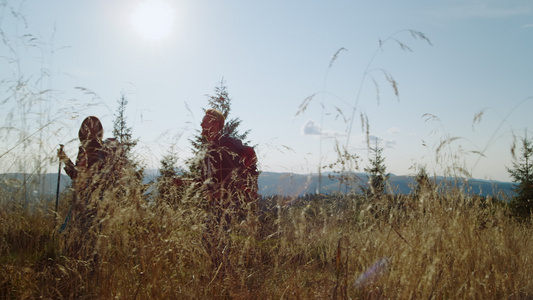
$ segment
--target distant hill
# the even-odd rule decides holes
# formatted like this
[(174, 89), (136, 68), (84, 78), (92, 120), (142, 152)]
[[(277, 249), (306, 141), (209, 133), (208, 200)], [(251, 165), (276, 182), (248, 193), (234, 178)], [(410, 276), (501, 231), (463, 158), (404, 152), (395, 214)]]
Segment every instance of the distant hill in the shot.
[[(58, 173), (51, 173), (38, 175), (19, 173), (5, 173), (0, 175), (0, 190), (13, 193), (25, 193), (28, 200), (39, 200), (39, 195), (43, 195), (47, 198), (52, 199), (56, 194), (57, 189)], [(71, 184), (71, 180), (67, 175), (61, 174), (60, 185), (60, 193), (64, 190)]]
[[(261, 172), (258, 183), (259, 187), (259, 193), (264, 196), (280, 195), (287, 196), (298, 196), (317, 193), (319, 182), (318, 174), (301, 174), (289, 173)], [(57, 184), (57, 173), (42, 174), (40, 178), (36, 175), (31, 176), (27, 174), (17, 173), (8, 173), (4, 174), (0, 174), (0, 189), (14, 192), (20, 189), (24, 182), (26, 183), (26, 191), (29, 197), (35, 197), (40, 191), (45, 195), (53, 196), (56, 192)], [(458, 182), (457, 185), (467, 193), (484, 196), (491, 195), (513, 195), (512, 189), (515, 184), (508, 182), (480, 180), (478, 179), (470, 179), (466, 182)], [(413, 176), (398, 176), (390, 174), (389, 182), (389, 186), (393, 193), (398, 194), (410, 194), (415, 183)], [(336, 178), (328, 179), (328, 175), (334, 176), (337, 174), (327, 173), (322, 176), (322, 185), (321, 192), (325, 194), (331, 193), (339, 191), (339, 183)], [(156, 169), (145, 170), (145, 176), (144, 183), (155, 181), (160, 172)], [(70, 185), (71, 181), (67, 175), (62, 174), (60, 182), (60, 192)], [(435, 180), (440, 185), (448, 185), (454, 182), (452, 178), (437, 177)], [(368, 178), (367, 174), (361, 173), (353, 173), (360, 179), (359, 182), (364, 183), (368, 182)], [(357, 186), (356, 191), (361, 190)], [(345, 192), (342, 188), (340, 191)]]
[[(312, 174), (306, 175), (290, 173), (284, 173), (262, 172), (259, 179), (259, 185), (260, 193), (264, 196), (268, 196), (277, 194), (288, 196), (298, 196), (315, 193), (317, 192), (319, 179), (317, 174)], [(468, 194), (484, 196), (493, 195), (513, 195), (512, 189), (515, 184), (509, 182), (491, 181), (475, 179), (469, 179), (466, 183), (460, 181), (456, 184)], [(411, 194), (415, 185), (415, 180), (413, 176), (398, 176), (391, 174), (389, 180), (389, 186), (394, 194)], [(328, 173), (322, 175), (322, 185), (321, 192), (325, 194), (339, 191), (339, 181), (335, 178), (335, 174)], [(435, 180), (439, 185), (448, 186), (455, 182), (452, 178), (437, 177)], [(368, 182), (368, 175), (364, 173), (354, 173), (359, 179), (359, 184), (355, 189), (357, 193), (361, 184)], [(343, 186), (339, 192), (345, 192)], [(330, 174), (334, 178), (328, 178)]]
[[(301, 196), (303, 195), (317, 193), (319, 182), (318, 174), (301, 174), (289, 173), (261, 172), (258, 181), (259, 193), (264, 196), (280, 195), (287, 196)], [(513, 195), (512, 189), (515, 184), (509, 182), (493, 181), (474, 179), (469, 179), (467, 183), (459, 182), (458, 186), (464, 189), (466, 193), (484, 196), (493, 195)], [(391, 174), (389, 181), (390, 189), (396, 194), (410, 194), (415, 184), (414, 176), (398, 176)], [(331, 193), (339, 191), (339, 182), (336, 178), (330, 179), (328, 175), (334, 176), (337, 174), (331, 173), (325, 173), (322, 177), (322, 185), (321, 192), (325, 194)], [(158, 170), (146, 170), (145, 181), (154, 180), (159, 176)], [(436, 182), (440, 185), (449, 184), (455, 181), (451, 178), (437, 177)], [(368, 182), (368, 176), (364, 173), (353, 173), (360, 179), (359, 183)], [(355, 190), (360, 190), (358, 186)]]

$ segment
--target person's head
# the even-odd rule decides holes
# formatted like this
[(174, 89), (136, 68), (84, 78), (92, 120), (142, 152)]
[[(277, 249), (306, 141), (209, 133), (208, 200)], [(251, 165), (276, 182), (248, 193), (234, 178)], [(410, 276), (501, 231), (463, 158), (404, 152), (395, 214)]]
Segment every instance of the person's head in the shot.
[(83, 142), (95, 140), (102, 141), (103, 137), (103, 127), (100, 121), (97, 117), (93, 116), (88, 116), (82, 123), (78, 134), (80, 142)]
[(224, 126), (225, 118), (223, 114), (219, 111), (215, 109), (207, 109), (201, 124), (202, 128), (202, 135), (209, 141), (213, 141), (217, 139), (220, 135), (220, 133)]

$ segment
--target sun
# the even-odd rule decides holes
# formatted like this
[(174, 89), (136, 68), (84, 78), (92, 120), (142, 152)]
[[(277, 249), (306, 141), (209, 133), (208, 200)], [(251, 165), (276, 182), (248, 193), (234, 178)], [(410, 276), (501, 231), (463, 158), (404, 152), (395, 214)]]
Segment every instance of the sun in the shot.
[(131, 15), (130, 18), (131, 23), (135, 31), (143, 38), (147, 40), (159, 41), (169, 36), (172, 31), (174, 23), (174, 11), (171, 5), (167, 2), (163, 1), (152, 0), (139, 3)]

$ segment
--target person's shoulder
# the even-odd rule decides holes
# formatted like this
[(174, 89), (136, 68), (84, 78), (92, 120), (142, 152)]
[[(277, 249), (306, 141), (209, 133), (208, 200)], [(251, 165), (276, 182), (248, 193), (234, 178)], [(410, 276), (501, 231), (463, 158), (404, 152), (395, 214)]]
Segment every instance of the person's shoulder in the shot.
[(234, 147), (243, 147), (243, 144), (241, 140), (225, 135), (220, 138), (220, 144), (221, 146)]
[(242, 155), (248, 156), (252, 157), (255, 156), (255, 151), (253, 147), (245, 144), (240, 140), (232, 137), (227, 136), (223, 136), (223, 142), (221, 138), (221, 145), (227, 147), (231, 150)]

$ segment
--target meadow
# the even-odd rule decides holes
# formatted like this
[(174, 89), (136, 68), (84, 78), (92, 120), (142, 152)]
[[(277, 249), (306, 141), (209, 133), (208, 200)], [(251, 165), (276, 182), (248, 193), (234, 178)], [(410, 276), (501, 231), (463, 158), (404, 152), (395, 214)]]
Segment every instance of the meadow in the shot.
[[(377, 200), (354, 195), (311, 196), (298, 198), (276, 197), (262, 198), (259, 213), (247, 217), (244, 221), (231, 223), (227, 230), (217, 229), (212, 237), (217, 243), (216, 247), (205, 246), (207, 213), (202, 207), (203, 196), (193, 190), (162, 199), (147, 199), (139, 185), (117, 187), (106, 192), (97, 204), (98, 210), (89, 240), (79, 242), (79, 234), (74, 231), (57, 232), (68, 211), (72, 195), (67, 192), (62, 194), (58, 214), (54, 213), (54, 201), (43, 201), (37, 205), (29, 205), (15, 193), (2, 191), (0, 202), (0, 299), (112, 299), (192, 299), (202, 298), (243, 299), (525, 299), (533, 297), (533, 231), (530, 223), (516, 221), (510, 215), (506, 205), (490, 198), (472, 197), (453, 189), (443, 192), (431, 187), (419, 194), (394, 197), (386, 195)], [(71, 252), (73, 244), (78, 244), (82, 251)]]
[[(533, 230), (530, 222), (520, 222), (513, 218), (506, 203), (498, 200), (471, 196), (458, 189), (428, 186), (416, 195), (365, 197), (359, 194), (314, 195), (296, 198), (276, 196), (261, 199), (258, 211), (226, 227), (210, 228), (203, 194), (194, 189), (147, 197), (146, 186), (131, 178), (136, 175), (130, 174), (120, 183), (104, 189), (92, 203), (94, 210), (93, 220), (83, 234), (74, 225), (61, 233), (60, 228), (71, 207), (72, 191), (62, 192), (57, 209), (53, 200), (38, 193), (29, 201), (28, 191), (34, 190), (27, 181), (11, 182), (1, 175), (0, 202), (0, 299), (370, 299), (533, 299)], [(0, 81), (4, 90), (2, 106), (3, 120), (0, 136), (4, 143), (0, 156), (0, 163), (6, 172), (29, 172), (33, 175), (45, 173), (48, 162), (55, 161), (56, 145), (49, 145), (50, 136), (71, 135), (69, 120), (76, 120), (85, 108), (99, 105), (97, 95), (86, 88), (76, 88), (93, 99), (87, 104), (74, 99), (58, 113), (52, 107), (58, 97), (53, 90), (43, 89), (41, 82), (52, 81), (52, 73), (43, 65), (42, 69), (27, 74), (15, 67), (13, 77)], [(9, 65), (22, 65), (18, 51), (27, 47), (47, 53), (53, 49), (30, 34), (11, 41), (3, 34), (3, 46), (7, 47)], [(404, 51), (411, 49), (393, 36), (380, 42), (366, 69), (360, 86), (371, 70), (371, 63), (386, 41), (397, 42)], [(375, 69), (382, 74), (398, 97), (397, 83), (385, 69)], [(358, 95), (354, 103), (347, 136), (349, 137), (359, 100)], [(402, 31), (431, 44), (422, 32)], [(297, 114), (303, 113), (316, 93), (304, 100)], [(369, 135), (368, 118), (361, 114), (362, 129)], [(455, 138), (447, 137), (436, 150), (446, 148)], [(451, 164), (452, 170), (459, 166), (450, 147)], [(25, 18), (14, 10), (10, 14), (21, 23)], [(331, 58), (330, 67), (339, 53), (342, 48)]]

